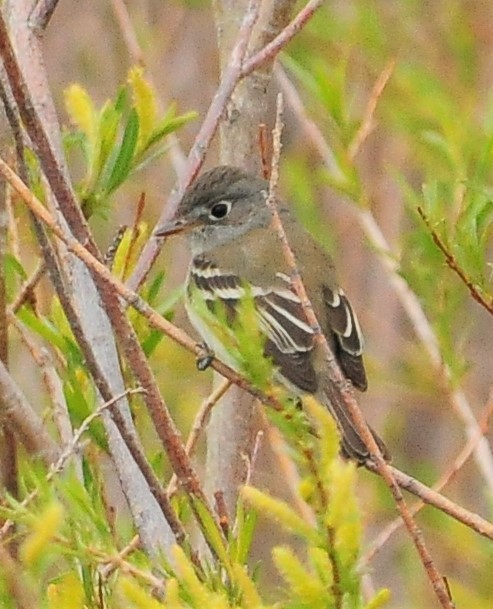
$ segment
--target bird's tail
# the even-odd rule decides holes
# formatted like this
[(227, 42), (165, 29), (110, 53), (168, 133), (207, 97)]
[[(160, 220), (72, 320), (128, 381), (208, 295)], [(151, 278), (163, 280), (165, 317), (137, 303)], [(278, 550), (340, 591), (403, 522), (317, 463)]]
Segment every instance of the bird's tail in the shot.
[[(331, 381), (328, 379), (317, 393), (318, 400), (327, 407), (337, 424), (341, 438), (341, 451), (344, 456), (355, 461), (360, 464), (365, 463), (370, 457), (370, 452), (358, 431), (346, 406), (343, 402), (338, 391), (336, 391)], [(370, 430), (386, 461), (390, 461), (391, 457), (389, 452), (383, 441), (374, 430), (370, 426)]]

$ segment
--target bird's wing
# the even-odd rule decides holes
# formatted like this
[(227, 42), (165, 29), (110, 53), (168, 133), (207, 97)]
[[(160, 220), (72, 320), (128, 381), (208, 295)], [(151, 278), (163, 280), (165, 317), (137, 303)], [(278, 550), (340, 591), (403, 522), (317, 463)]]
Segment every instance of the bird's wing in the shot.
[(336, 356), (345, 374), (357, 388), (363, 391), (367, 388), (367, 380), (362, 358), (362, 354), (364, 346), (364, 339), (355, 313), (348, 299), (341, 288), (330, 288), (325, 284), (322, 289), (326, 315), (326, 322), (325, 333), (332, 332), (336, 339)]
[(313, 393), (317, 390), (317, 380), (311, 357), (314, 345), (314, 332), (307, 321), (299, 298), (291, 289), (280, 284), (275, 287), (266, 288), (258, 286), (245, 284), (237, 275), (222, 271), (212, 262), (202, 259), (195, 259), (190, 275), (190, 281), (194, 289), (198, 289), (203, 299), (213, 312), (218, 301), (222, 302), (227, 315), (228, 322), (233, 323), (237, 303), (248, 294), (253, 298), (259, 327), (265, 338), (264, 353), (271, 358), (283, 377), (301, 390)]

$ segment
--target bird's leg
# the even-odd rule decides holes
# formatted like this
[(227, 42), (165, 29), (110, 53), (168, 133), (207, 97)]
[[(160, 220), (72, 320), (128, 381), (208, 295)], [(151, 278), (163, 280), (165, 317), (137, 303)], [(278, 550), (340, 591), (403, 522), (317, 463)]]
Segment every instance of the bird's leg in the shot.
[(204, 342), (198, 344), (199, 350), (196, 360), (196, 366), (199, 371), (205, 371), (211, 364), (215, 356), (214, 353), (207, 344)]

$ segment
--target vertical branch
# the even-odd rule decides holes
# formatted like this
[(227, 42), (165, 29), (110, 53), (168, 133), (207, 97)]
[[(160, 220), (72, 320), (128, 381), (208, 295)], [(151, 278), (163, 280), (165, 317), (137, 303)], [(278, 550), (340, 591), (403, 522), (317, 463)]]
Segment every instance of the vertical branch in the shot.
[[(6, 189), (9, 187), (5, 184), (2, 195), (0, 195), (0, 359), (4, 366), (8, 368), (8, 334), (7, 303), (5, 270), (5, 257), (8, 245), (8, 233), (9, 217), (6, 202)], [(17, 469), (17, 452), (16, 441), (13, 433), (8, 424), (3, 424), (0, 428), (0, 466), (3, 484), (7, 492), (16, 498), (18, 492)]]
[[(254, 407), (254, 400), (236, 387), (232, 387), (228, 393), (213, 410), (207, 430), (207, 466), (206, 491), (210, 497), (218, 490), (222, 490), (228, 513), (234, 518), (238, 489), (245, 479), (260, 421)], [(221, 163), (240, 166), (257, 174), (261, 174), (261, 157), (258, 147), (258, 125), (266, 122), (272, 66), (272, 60), (264, 63), (254, 72), (237, 85), (227, 105), (220, 128)], [(226, 68), (229, 58), (238, 38), (238, 25), (251, 4), (246, 0), (215, 0), (214, 8), (219, 50), (222, 72)], [(259, 20), (248, 47), (250, 56), (270, 42), (288, 24), (295, 4), (294, 0), (277, 0), (263, 3)], [(215, 385), (221, 381), (216, 377)]]

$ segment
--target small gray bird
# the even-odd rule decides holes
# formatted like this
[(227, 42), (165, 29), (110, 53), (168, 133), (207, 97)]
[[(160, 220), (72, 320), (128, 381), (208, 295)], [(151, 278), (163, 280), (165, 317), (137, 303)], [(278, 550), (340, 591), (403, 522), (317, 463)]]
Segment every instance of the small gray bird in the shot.
[[(224, 332), (217, 332), (218, 325), (210, 323), (210, 311), (214, 312), (216, 302), (222, 302), (229, 319), (233, 319), (239, 302), (247, 293), (253, 298), (260, 332), (265, 336), (264, 353), (271, 358), (277, 370), (276, 377), (297, 395), (310, 394), (327, 407), (336, 420), (341, 437), (343, 455), (362, 463), (369, 457), (369, 452), (341, 401), (336, 399), (328, 377), (325, 356), (314, 339), (314, 331), (307, 320), (298, 296), (291, 285), (290, 274), (279, 240), (271, 226), (272, 215), (266, 204), (269, 183), (236, 167), (219, 166), (201, 175), (184, 195), (173, 220), (155, 230), (155, 236), (166, 236), (182, 232), (188, 233), (192, 257), (187, 279), (186, 308), (190, 320), (206, 343), (223, 362), (238, 370), (238, 364), (229, 344), (224, 344)], [(324, 250), (291, 215), (285, 205), (280, 204), (279, 212), (288, 240), (297, 260), (306, 290), (323, 332), (345, 376), (360, 390), (367, 390), (367, 380), (362, 358), (363, 338), (356, 316), (346, 296), (336, 282), (332, 261)], [(386, 456), (388, 452), (379, 437), (372, 433)]]

